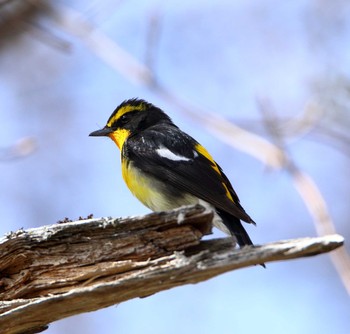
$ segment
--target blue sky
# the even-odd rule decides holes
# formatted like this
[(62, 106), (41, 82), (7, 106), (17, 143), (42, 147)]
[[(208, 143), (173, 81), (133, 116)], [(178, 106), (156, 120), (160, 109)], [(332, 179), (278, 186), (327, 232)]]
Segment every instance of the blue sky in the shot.
[[(190, 133), (210, 151), (230, 179), (247, 211), (257, 223), (257, 227), (246, 227), (252, 238), (257, 244), (284, 239), (316, 235), (312, 220), (286, 172), (271, 170), (252, 157), (220, 141), (185, 114), (146, 87), (136, 85), (106, 64), (78, 39), (62, 31), (48, 18), (40, 23), (70, 45), (68, 51), (54, 47), (32, 29), (19, 37), (9, 39), (0, 54), (0, 98), (1, 147), (9, 147), (19, 139), (29, 136), (35, 140), (36, 150), (28, 157), (0, 163), (1, 182), (0, 209), (2, 217), (1, 232), (55, 223), (64, 217), (75, 218), (92, 213), (96, 216), (126, 216), (149, 212), (128, 191), (121, 177), (118, 150), (110, 140), (87, 137), (90, 132), (103, 126), (113, 109), (123, 100), (132, 97), (141, 97), (163, 108), (181, 128)], [(332, 107), (332, 95), (340, 76), (349, 81), (349, 5), (340, 2), (341, 10), (337, 10), (337, 5), (316, 1), (213, 1), (163, 2), (153, 1), (89, 2), (81, 1), (59, 2), (65, 6), (71, 6), (88, 18), (90, 22), (141, 62), (145, 59), (151, 14), (159, 17), (159, 33), (154, 52), (154, 68), (159, 81), (181, 99), (233, 121), (262, 136), (266, 135), (257, 106), (257, 99), (264, 96), (271, 101), (280, 118), (293, 118), (302, 113), (308, 102), (324, 103), (327, 112), (319, 124), (326, 127), (335, 118), (341, 131), (349, 121), (349, 115)], [(347, 333), (350, 325), (348, 297), (327, 254), (319, 257), (269, 264), (266, 270), (256, 267), (229, 273), (200, 284), (181, 287), (143, 299), (135, 299), (107, 309), (66, 319), (52, 324), (47, 333), (152, 333), (285, 333)], [(288, 150), (300, 167), (312, 176), (324, 195), (339, 233), (348, 236), (349, 156), (322, 141), (313, 133), (298, 137), (287, 137)], [(215, 236), (222, 236), (221, 232), (215, 231)]]

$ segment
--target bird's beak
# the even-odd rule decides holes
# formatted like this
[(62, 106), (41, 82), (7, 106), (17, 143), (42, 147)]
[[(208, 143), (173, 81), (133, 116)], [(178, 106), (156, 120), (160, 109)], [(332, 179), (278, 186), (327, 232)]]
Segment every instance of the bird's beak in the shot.
[(113, 131), (112, 129), (108, 127), (105, 127), (99, 130), (93, 131), (93, 132), (88, 135), (90, 136), (109, 136)]

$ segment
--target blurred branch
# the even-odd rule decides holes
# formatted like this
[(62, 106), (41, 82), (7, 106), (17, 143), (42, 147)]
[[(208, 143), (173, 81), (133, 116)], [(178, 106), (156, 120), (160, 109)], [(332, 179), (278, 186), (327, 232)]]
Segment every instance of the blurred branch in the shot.
[(307, 238), (276, 242), (260, 246), (234, 249), (235, 244), (231, 238), (202, 241), (200, 237), (210, 233), (213, 213), (200, 206), (180, 208), (169, 212), (153, 213), (145, 216), (122, 219), (103, 218), (52, 225), (11, 233), (0, 241), (0, 270), (1, 274), (0, 297), (0, 333), (12, 334), (25, 333), (35, 333), (46, 329), (48, 323), (76, 314), (95, 310), (138, 297), (146, 297), (157, 292), (186, 284), (197, 283), (211, 278), (225, 272), (265, 262), (285, 260), (314, 255), (334, 250), (343, 244), (343, 237), (335, 235), (319, 238)]
[(22, 158), (31, 154), (36, 150), (37, 146), (36, 140), (34, 138), (30, 137), (26, 137), (22, 138), (12, 145), (8, 147), (4, 148), (0, 148), (0, 162), (13, 160), (17, 159)]
[(153, 80), (156, 80), (155, 72), (156, 56), (158, 49), (160, 39), (161, 29), (161, 21), (160, 8), (152, 12), (150, 16), (149, 21), (146, 37), (146, 45), (145, 60), (145, 64), (153, 74)]
[[(310, 176), (301, 170), (293, 160), (285, 145), (283, 137), (278, 130), (278, 118), (269, 101), (260, 99), (258, 103), (259, 108), (263, 116), (263, 119), (272, 138), (275, 143), (284, 154), (284, 159), (287, 163), (284, 167), (291, 177), (294, 185), (299, 194), (300, 195), (312, 218), (318, 235), (322, 236), (336, 233), (336, 229), (330, 214), (325, 200), (316, 184)], [(332, 261), (349, 295), (350, 295), (350, 258), (344, 247), (339, 249), (331, 255)]]
[[(319, 102), (309, 102), (300, 114), (295, 115), (291, 118), (285, 119), (279, 119), (274, 125), (276, 131), (277, 129), (281, 137), (286, 141), (292, 140), (294, 141), (300, 139), (300, 137), (309, 135), (309, 137), (317, 138), (318, 142), (322, 142), (327, 145), (333, 147), (338, 150), (346, 156), (350, 158), (350, 137), (348, 131), (342, 131), (335, 126), (337, 123), (342, 125), (347, 130), (346, 124), (343, 124), (339, 119), (338, 122), (329, 120), (329, 111), (326, 113), (325, 106), (321, 106)], [(337, 108), (328, 107), (333, 110)], [(327, 105), (327, 101), (323, 104)], [(343, 119), (345, 121), (345, 115)], [(348, 99), (350, 101), (349, 96)]]
[[(319, 190), (311, 177), (300, 170), (292, 160), (285, 147), (282, 136), (279, 132), (275, 121), (271, 122), (267, 116), (265, 120), (273, 136), (274, 144), (262, 137), (243, 129), (212, 112), (212, 113), (184, 102), (175, 94), (154, 80), (155, 74), (146, 66), (142, 64), (103, 33), (97, 29), (80, 14), (68, 8), (55, 4), (47, 7), (47, 13), (61, 29), (75, 36), (89, 47), (91, 51), (129, 80), (148, 88), (159, 97), (178, 108), (204, 126), (218, 138), (235, 148), (255, 157), (266, 165), (276, 169), (286, 169), (290, 174), (294, 184), (308, 209), (312, 217), (318, 232), (321, 236), (330, 231), (335, 231), (334, 225), (332, 221), (325, 202)], [(350, 294), (350, 258), (343, 247), (332, 257), (333, 261), (349, 294)], [(306, 122), (304, 129), (308, 129), (316, 121), (312, 112), (310, 120)], [(265, 102), (261, 103), (260, 107), (266, 115), (270, 112)]]
[(18, 0), (0, 0), (0, 37), (6, 34), (8, 29), (11, 28), (18, 27), (18, 23), (21, 22), (29, 17), (35, 16), (38, 12), (39, 5), (45, 0), (32, 0), (28, 1)]
[(44, 26), (38, 23), (34, 20), (30, 20), (26, 19), (22, 24), (27, 31), (31, 33), (33, 37), (52, 47), (57, 49), (62, 52), (68, 53), (71, 51), (72, 47), (71, 43), (64, 39), (63, 37), (55, 35), (55, 33), (50, 29), (48, 29)]
[[(144, 86), (150, 89), (158, 96), (169, 103), (178, 107), (188, 115), (205, 126), (206, 128), (228, 144), (253, 156), (269, 165), (278, 168), (283, 164), (283, 153), (279, 151), (276, 147), (263, 138), (254, 134), (227, 121), (216, 114), (208, 112), (202, 109), (189, 104), (183, 101), (172, 92), (168, 90), (157, 81), (155, 81), (155, 74), (146, 66), (142, 64), (110, 38), (96, 28), (86, 19), (79, 13), (67, 7), (61, 6), (57, 4), (45, 4), (47, 14), (62, 30), (76, 37), (82, 42), (97, 56), (117, 71), (127, 79), (136, 84)], [(158, 33), (158, 22), (156, 26), (150, 30), (155, 29), (154, 33)], [(153, 51), (146, 51), (154, 57)]]
[(67, 33), (76, 37), (82, 42), (94, 53), (107, 64), (136, 84), (145, 85), (150, 85), (153, 81), (153, 77), (152, 72), (119, 46), (102, 32), (95, 27), (78, 12), (68, 7), (60, 6), (58, 3), (53, 4), (46, 4), (42, 5), (45, 10), (47, 15), (63, 30)]
[(318, 141), (325, 142), (329, 146), (331, 146), (339, 151), (349, 158), (350, 156), (350, 138), (348, 134), (345, 134), (338, 131), (327, 126), (323, 125), (319, 125), (318, 127), (318, 131), (314, 134)]

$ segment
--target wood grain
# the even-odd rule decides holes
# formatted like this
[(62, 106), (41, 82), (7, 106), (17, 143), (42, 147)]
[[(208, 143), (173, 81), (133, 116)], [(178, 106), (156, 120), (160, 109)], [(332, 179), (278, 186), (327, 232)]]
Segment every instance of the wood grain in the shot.
[[(213, 213), (200, 206), (180, 208), (170, 212), (153, 213), (145, 216), (116, 219), (110, 218), (92, 219), (17, 231), (8, 235), (0, 240), (0, 333), (12, 334), (41, 332), (51, 322), (76, 314), (95, 310), (138, 297), (145, 297), (160, 291), (186, 284), (198, 283), (228, 271), (261, 263), (314, 255), (330, 251), (342, 245), (344, 239), (338, 235), (315, 238), (307, 238), (277, 242), (260, 246), (235, 249), (235, 244), (231, 238), (202, 240), (203, 236), (211, 233), (211, 225)], [(255, 270), (265, 270), (258, 265)]]

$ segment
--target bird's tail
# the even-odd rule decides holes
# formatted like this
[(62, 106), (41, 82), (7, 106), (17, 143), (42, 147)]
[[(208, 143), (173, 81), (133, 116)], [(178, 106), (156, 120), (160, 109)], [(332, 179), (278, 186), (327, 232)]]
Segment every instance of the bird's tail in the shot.
[(240, 247), (242, 247), (248, 245), (253, 245), (253, 243), (248, 234), (244, 228), (240, 220), (232, 215), (226, 212), (220, 210), (216, 210), (226, 228), (230, 231), (231, 235), (235, 236)]
[[(239, 244), (240, 248), (247, 245), (253, 245), (253, 243), (248, 234), (244, 228), (240, 220), (236, 217), (226, 212), (220, 210), (216, 210), (218, 214), (222, 220), (222, 222), (230, 232), (232, 236), (236, 238), (238, 244)], [(263, 263), (259, 263), (262, 267), (266, 268), (265, 264)]]

